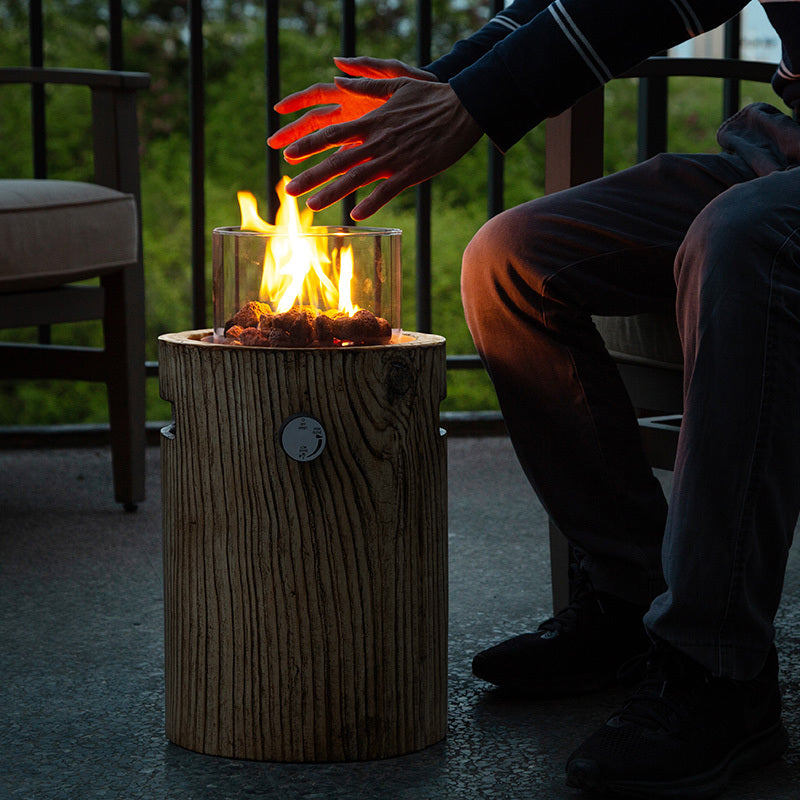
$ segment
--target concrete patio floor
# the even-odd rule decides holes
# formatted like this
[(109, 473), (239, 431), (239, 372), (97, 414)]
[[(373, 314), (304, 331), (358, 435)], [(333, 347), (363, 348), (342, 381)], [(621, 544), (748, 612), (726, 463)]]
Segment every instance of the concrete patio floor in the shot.
[[(105, 449), (6, 450), (0, 456), (0, 799), (47, 800), (230, 800), (234, 798), (459, 799), (476, 798), (582, 800), (587, 796), (563, 786), (563, 765), (571, 750), (618, 705), (625, 695), (615, 691), (574, 700), (520, 701), (493, 692), (470, 675), (470, 658), (475, 651), (506, 636), (531, 628), (551, 612), (546, 517), (523, 477), (506, 438), (450, 438), (449, 449), (450, 629), (449, 646), (449, 728), (446, 740), (417, 754), (380, 761), (349, 764), (280, 764), (230, 760), (197, 754), (172, 745), (164, 736), (163, 619), (159, 450), (148, 448), (148, 497), (134, 514), (125, 514), (111, 499), (109, 452)], [(786, 720), (793, 743), (786, 757), (766, 770), (737, 780), (723, 796), (727, 800), (796, 800), (800, 795), (800, 557), (793, 549), (778, 626)]]

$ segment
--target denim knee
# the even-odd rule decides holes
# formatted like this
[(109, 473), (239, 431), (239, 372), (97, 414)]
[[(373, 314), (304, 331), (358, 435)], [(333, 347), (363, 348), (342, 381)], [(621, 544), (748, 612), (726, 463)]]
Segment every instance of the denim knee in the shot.
[(738, 295), (746, 302), (753, 291), (764, 285), (776, 251), (784, 237), (776, 237), (771, 218), (774, 213), (763, 208), (758, 196), (753, 196), (753, 187), (748, 184), (740, 184), (729, 189), (704, 208), (691, 225), (679, 249), (675, 263), (675, 281), (680, 295), (691, 291), (690, 297), (699, 298), (710, 293), (715, 296), (722, 292), (731, 297)]
[(548, 278), (559, 265), (552, 263), (556, 260), (541, 249), (541, 243), (550, 240), (545, 209), (549, 206), (548, 198), (541, 198), (497, 215), (485, 223), (477, 232), (465, 250), (462, 261), (461, 294), (466, 318), (474, 339), (484, 321), (490, 322), (499, 309), (515, 315), (539, 317), (541, 307), (541, 297)]
[(509, 254), (505, 248), (511, 231), (505, 214), (500, 214), (487, 221), (478, 231), (465, 249), (462, 260), (461, 283), (462, 301), (466, 320), (476, 345), (480, 352), (483, 329), (490, 323), (503, 291), (499, 288), (503, 280), (502, 274), (509, 261)]
[(693, 222), (678, 252), (675, 263), (678, 317), (683, 336), (690, 337), (690, 331), (711, 326), (722, 328), (740, 324), (742, 315), (767, 302), (770, 289), (770, 271), (782, 237), (775, 236), (776, 230), (752, 196), (750, 187), (745, 184), (730, 189), (707, 206)]
[(508, 262), (508, 254), (505, 249), (510, 231), (505, 214), (500, 214), (487, 221), (476, 233), (465, 250), (462, 258), (461, 289), (463, 304), (468, 320), (496, 294), (497, 274), (502, 271), (502, 265)]

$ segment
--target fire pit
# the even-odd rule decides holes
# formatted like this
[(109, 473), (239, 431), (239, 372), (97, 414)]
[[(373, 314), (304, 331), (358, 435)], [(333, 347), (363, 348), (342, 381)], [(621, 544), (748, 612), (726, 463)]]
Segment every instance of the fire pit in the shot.
[[(162, 335), (159, 342), (161, 396), (173, 404), (174, 422), (162, 432), (162, 452), (166, 644), (166, 731), (172, 741), (191, 750), (223, 756), (282, 761), (330, 761), (381, 758), (418, 750), (444, 738), (446, 727), (447, 650), (446, 447), (439, 425), (439, 405), (446, 391), (444, 338), (399, 330), (399, 232), (371, 229), (317, 229), (306, 237), (323, 242), (321, 268), (337, 291), (321, 307), (307, 286), (286, 309), (261, 274), (253, 291), (253, 254), (294, 250), (264, 239), (274, 230), (244, 237), (239, 229), (223, 229), (214, 244), (214, 329)], [(345, 309), (338, 299), (348, 283), (354, 290)], [(280, 286), (300, 280), (283, 271)]]

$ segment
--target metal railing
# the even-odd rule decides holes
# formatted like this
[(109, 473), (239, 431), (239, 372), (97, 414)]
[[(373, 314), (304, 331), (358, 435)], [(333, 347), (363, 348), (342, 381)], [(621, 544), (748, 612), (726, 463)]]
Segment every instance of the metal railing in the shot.
[[(191, 173), (191, 291), (192, 323), (195, 328), (207, 328), (206, 234), (205, 211), (205, 97), (203, 47), (204, 0), (188, 0), (190, 157)], [(424, 183), (416, 187), (415, 239), (416, 243), (416, 330), (428, 333), (432, 329), (431, 279), (433, 247), (431, 237), (431, 185)], [(641, 78), (639, 88), (638, 147), (640, 159), (666, 149), (667, 78)], [(281, 98), (279, 26), (280, 16), (278, 0), (264, 0), (266, 123), (268, 133), (274, 132), (280, 124), (273, 106)], [(504, 210), (504, 156), (488, 142), (487, 218)], [(108, 62), (110, 69), (124, 69), (123, 36), (123, 12), (121, 0), (108, 0), (109, 37)], [(46, 177), (46, 163), (44, 139), (44, 95), (41, 87), (33, 87), (34, 173), (36, 177)], [(421, 65), (431, 62), (432, 0), (416, 0), (416, 60)], [(340, 53), (346, 57), (357, 53), (357, 17), (355, 0), (341, 0)], [(29, 0), (30, 64), (42, 67), (44, 58), (42, 0)], [(265, 164), (268, 215), (273, 220), (279, 203), (274, 188), (280, 180), (281, 162), (279, 153), (266, 147)], [(725, 57), (738, 59), (740, 35), (738, 18), (726, 24)], [(726, 80), (722, 107), (726, 116), (739, 106), (739, 84), (738, 80)], [(447, 369), (478, 369), (482, 367), (478, 356), (453, 354), (447, 357)], [(354, 198), (342, 202), (343, 223), (348, 224)], [(490, 14), (496, 13), (504, 7), (503, 0), (490, 0)], [(148, 377), (157, 376), (157, 363), (147, 362)]]

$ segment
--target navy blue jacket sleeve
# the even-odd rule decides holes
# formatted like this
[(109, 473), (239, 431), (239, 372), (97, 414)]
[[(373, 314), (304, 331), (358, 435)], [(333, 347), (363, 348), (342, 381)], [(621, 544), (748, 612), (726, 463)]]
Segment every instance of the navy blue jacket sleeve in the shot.
[(742, 9), (746, 0), (555, 0), (549, 4), (538, 0), (517, 0), (470, 38), (458, 43), (450, 53), (427, 67), (442, 80), (448, 80), (470, 114), (500, 149), (505, 151), (539, 122), (570, 107), (577, 99), (650, 56), (723, 23)]
[(788, 106), (793, 109), (797, 118), (800, 107), (800, 4), (795, 0), (761, 0), (769, 20), (781, 38), (783, 47), (782, 58), (772, 82), (774, 88)]

